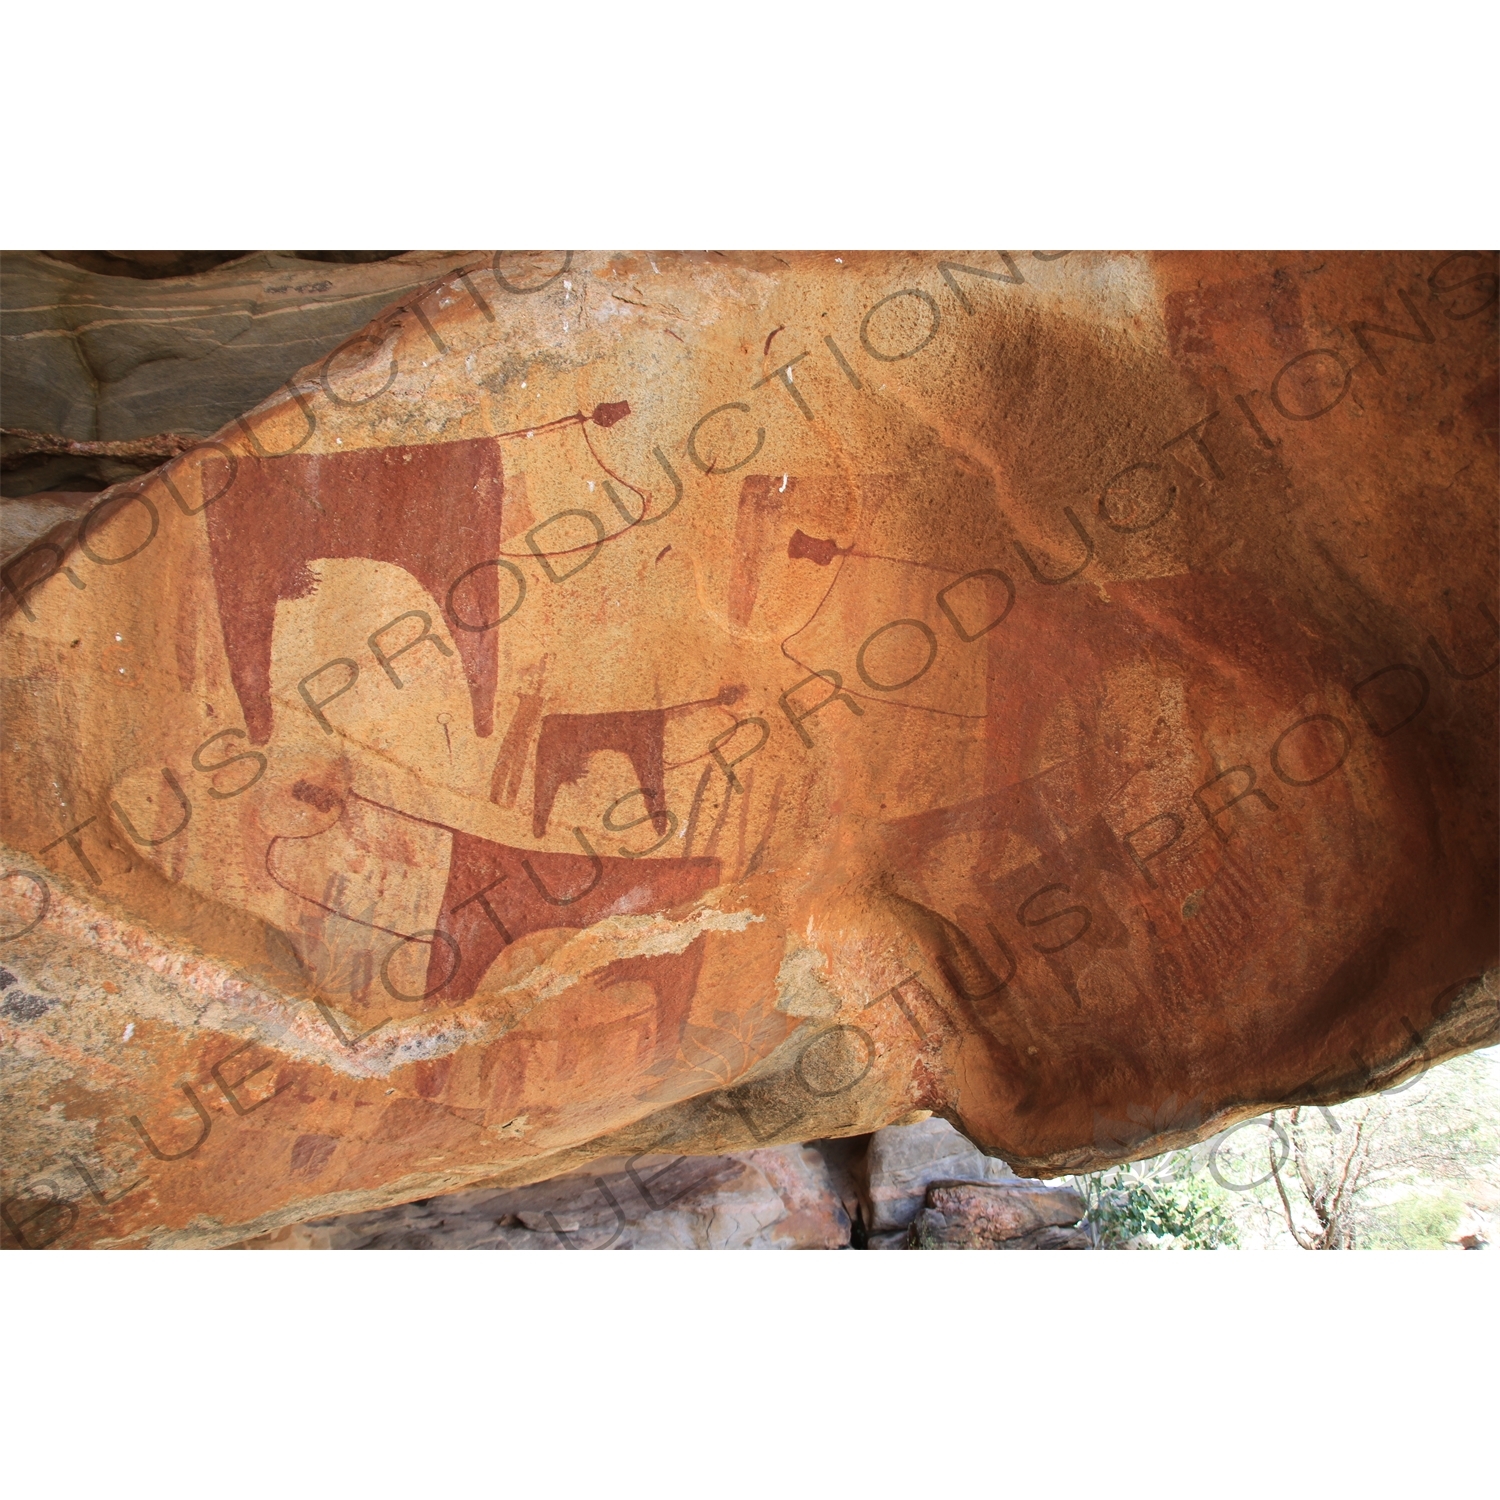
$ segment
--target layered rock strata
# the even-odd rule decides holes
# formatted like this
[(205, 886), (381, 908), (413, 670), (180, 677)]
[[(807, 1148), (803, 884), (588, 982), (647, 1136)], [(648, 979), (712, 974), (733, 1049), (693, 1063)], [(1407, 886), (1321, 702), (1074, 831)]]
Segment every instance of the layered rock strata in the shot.
[(71, 487), (96, 490), (104, 483), (128, 479), (210, 435), (266, 398), (301, 367), (315, 364), (403, 296), (424, 291), (436, 276), (474, 259), (453, 253), (411, 252), (370, 263), (333, 261), (285, 252), (252, 252), (233, 258), (183, 256), (155, 269), (185, 273), (142, 280), (105, 272), (132, 264), (103, 256), (8, 252), (0, 260), (0, 405), (5, 417), (0, 449), (5, 496)]

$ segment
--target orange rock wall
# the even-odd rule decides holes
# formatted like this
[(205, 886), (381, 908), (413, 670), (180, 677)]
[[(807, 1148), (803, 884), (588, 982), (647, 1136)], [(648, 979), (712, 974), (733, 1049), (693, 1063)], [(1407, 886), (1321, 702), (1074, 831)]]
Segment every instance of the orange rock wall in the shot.
[(1493, 1002), (1470, 981), (1496, 961), (1496, 261), (1480, 255), (974, 253), (482, 256), (398, 306), (254, 411), (6, 564), (5, 737), (7, 1142), (9, 1242), (225, 1245), (299, 1221), (488, 1182), (527, 1183), (620, 1151), (718, 1151), (865, 1131), (930, 1108), (1024, 1172), (1052, 1174), (1155, 1152), (1289, 1099), (1346, 1097), (1496, 1034)]

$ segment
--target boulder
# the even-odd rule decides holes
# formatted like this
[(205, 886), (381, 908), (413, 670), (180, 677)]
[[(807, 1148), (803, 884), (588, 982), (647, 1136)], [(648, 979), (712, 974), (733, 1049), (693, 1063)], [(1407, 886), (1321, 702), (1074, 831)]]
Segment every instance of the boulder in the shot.
[(910, 1247), (920, 1249), (1092, 1249), (1092, 1238), (1087, 1229), (1077, 1227), (1086, 1210), (1082, 1197), (1073, 1188), (1016, 1181), (1007, 1183), (985, 1182), (935, 1182), (928, 1186), (925, 1205), (910, 1226)]
[[(1497, 1035), (1496, 993), (1478, 982), (1500, 944), (1495, 258), (1471, 253), (479, 253), (341, 267), (232, 262), (182, 284), (95, 275), (7, 256), (6, 420), (29, 432), (171, 458), (119, 482), (0, 564), (4, 739), (0, 781), (0, 957), (29, 1001), (3, 1016), (6, 1244), (225, 1246), (300, 1223), (472, 1190), (508, 1191), (641, 1154), (715, 1158), (870, 1132), (927, 1109), (1024, 1176), (1053, 1177), (1186, 1146), (1272, 1107), (1366, 1094)], [(27, 471), (32, 492), (74, 493), (72, 448)]]
[(865, 1169), (862, 1195), (867, 1226), (873, 1243), (888, 1237), (904, 1245), (906, 1230), (922, 1207), (930, 1184), (937, 1181), (1002, 1182), (1015, 1179), (1015, 1174), (1004, 1161), (984, 1154), (944, 1119), (933, 1117), (921, 1121), (884, 1128), (871, 1135)]
[(506, 1192), (482, 1188), (369, 1212), (309, 1222), (247, 1241), (239, 1249), (840, 1249), (849, 1246), (850, 1225), (819, 1152), (810, 1146), (790, 1145), (719, 1157), (676, 1157), (646, 1154), (635, 1158), (601, 1158), (582, 1171)]

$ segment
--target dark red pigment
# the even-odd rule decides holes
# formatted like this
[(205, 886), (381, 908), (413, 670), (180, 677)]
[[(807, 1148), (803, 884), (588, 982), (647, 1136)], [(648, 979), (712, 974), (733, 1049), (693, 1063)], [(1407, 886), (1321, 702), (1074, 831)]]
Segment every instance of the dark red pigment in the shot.
[(811, 537), (798, 528), (788, 543), (788, 557), (792, 560), (811, 560), (819, 566), (828, 566), (842, 551), (834, 540)]
[[(452, 583), (465, 569), (499, 552), (503, 490), (501, 446), (495, 438), (450, 443), (365, 449), (343, 453), (262, 458), (241, 454), (234, 486), (206, 512), (213, 572), (230, 671), (252, 743), (265, 744), (271, 736), (270, 667), (276, 602), (308, 596), (316, 583), (307, 565), (312, 559), (363, 558), (402, 567), (433, 597), (437, 621)], [(452, 631), (467, 679), (475, 730), (482, 738), (492, 734), (498, 647), (495, 632)], [(464, 585), (458, 607), (468, 621), (482, 622), (498, 615), (499, 571), (481, 568)]]
[(670, 705), (661, 709), (619, 711), (590, 714), (555, 714), (544, 717), (536, 753), (534, 780), (533, 835), (543, 838), (559, 788), (584, 777), (590, 756), (599, 751), (616, 751), (631, 760), (654, 829), (664, 835), (668, 826), (663, 779), (665, 718), (712, 705), (732, 705), (744, 697), (745, 687), (737, 684), (723, 687), (714, 697)]
[(585, 776), (589, 757), (597, 751), (616, 751), (628, 757), (646, 797), (646, 808), (653, 816), (653, 826), (659, 834), (666, 831), (663, 772), (665, 709), (588, 714), (556, 714), (543, 717), (536, 755), (532, 834), (539, 839), (544, 837), (558, 789)]
[(589, 418), (597, 426), (608, 428), (631, 414), (631, 409), (628, 402), (598, 403)]
[[(402, 567), (420, 582), (443, 614), (449, 590), (459, 575), (499, 553), (504, 485), (500, 438), (523, 436), (521, 431), (449, 443), (362, 449), (326, 454), (240, 455), (234, 484), (206, 511), (213, 573), (231, 675), (252, 743), (266, 744), (271, 734), (270, 666), (276, 602), (308, 596), (316, 584), (307, 564), (314, 559), (362, 558)], [(490, 630), (461, 628), (452, 617), (448, 621), (467, 678), (475, 732), (482, 738), (492, 734), (498, 658), (497, 638)], [(480, 567), (465, 583), (455, 606), (464, 621), (478, 625), (498, 617), (499, 569)], [(525, 434), (589, 422), (606, 429), (632, 414), (628, 402), (599, 403), (587, 418), (581, 412), (529, 430)]]
[[(713, 858), (635, 860), (616, 856), (527, 851), (454, 830), (447, 886), (437, 927), (458, 942), (461, 958), (456, 966), (449, 946), (434, 941), (426, 984), (431, 987), (442, 975), (450, 975), (431, 995), (430, 1003), (458, 1003), (473, 995), (483, 975), (505, 946), (533, 932), (551, 928), (583, 929), (613, 913), (657, 913), (698, 897), (720, 883), (720, 861)], [(659, 996), (691, 997), (701, 959), (694, 943), (683, 953), (607, 965), (605, 984), (641, 977), (658, 989)], [(627, 962), (647, 965), (640, 972), (620, 967)], [(551, 894), (551, 901), (538, 889), (538, 881)], [(556, 901), (577, 895), (568, 905)]]

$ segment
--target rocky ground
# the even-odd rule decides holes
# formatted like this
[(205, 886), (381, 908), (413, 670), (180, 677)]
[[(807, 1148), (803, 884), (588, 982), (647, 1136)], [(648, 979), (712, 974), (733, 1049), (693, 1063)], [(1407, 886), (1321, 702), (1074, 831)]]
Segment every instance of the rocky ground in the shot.
[(1019, 1178), (1001, 1161), (985, 1156), (943, 1119), (927, 1118), (861, 1136), (706, 1157), (653, 1155), (599, 1159), (584, 1170), (513, 1190), (474, 1189), (369, 1212), (310, 1221), (244, 1243), (246, 1249), (1091, 1249), (1081, 1198), (1072, 1189)]

